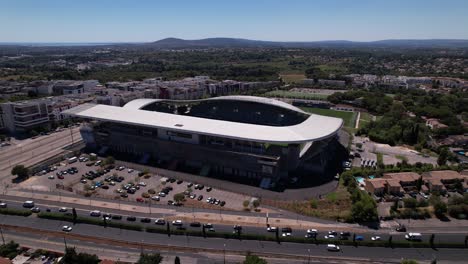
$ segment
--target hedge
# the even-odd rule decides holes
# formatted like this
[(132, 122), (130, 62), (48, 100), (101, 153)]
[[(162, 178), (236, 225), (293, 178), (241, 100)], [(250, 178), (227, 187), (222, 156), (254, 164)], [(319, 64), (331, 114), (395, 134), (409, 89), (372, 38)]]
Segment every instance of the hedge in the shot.
[(29, 210), (16, 209), (8, 208), (3, 208), (1, 209), (0, 210), (0, 214), (9, 215), (23, 216), (26, 217), (30, 216), (33, 213)]
[[(57, 213), (51, 213), (45, 212), (47, 213), (39, 213), (38, 216), (40, 218), (65, 221), (70, 222), (74, 222), (72, 217), (74, 216)], [(109, 227), (118, 228), (137, 231), (143, 231), (143, 227), (141, 225), (131, 224), (124, 223), (120, 222), (107, 221), (107, 226)], [(104, 226), (104, 221), (100, 218), (94, 218), (88, 217), (78, 216), (76, 220), (75, 223), (79, 223), (95, 225)]]

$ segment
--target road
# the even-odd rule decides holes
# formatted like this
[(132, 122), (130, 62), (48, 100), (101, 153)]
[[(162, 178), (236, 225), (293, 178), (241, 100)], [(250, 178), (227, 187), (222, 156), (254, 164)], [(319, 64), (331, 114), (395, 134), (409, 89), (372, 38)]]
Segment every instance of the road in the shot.
[[(140, 248), (155, 248), (170, 249), (174, 251), (210, 252), (217, 253), (225, 251), (234, 254), (244, 254), (249, 251), (255, 254), (272, 256), (287, 255), (305, 258), (309, 255), (316, 257), (347, 258), (357, 259), (359, 263), (375, 261), (388, 262), (397, 262), (403, 258), (429, 261), (435, 257), (439, 260), (462, 263), (466, 257), (466, 249), (439, 249), (435, 250), (424, 248), (375, 248), (343, 246), (341, 252), (327, 252), (324, 245), (289, 243), (282, 243), (246, 240), (242, 240), (211, 238), (207, 239), (200, 237), (178, 236), (173, 235), (169, 237), (167, 235), (125, 230), (82, 224), (76, 224), (70, 234), (66, 235), (67, 239), (76, 238), (76, 241), (91, 241), (98, 244), (105, 243), (109, 245), (124, 245), (117, 242), (126, 243), (126, 247)], [(30, 228), (36, 233), (41, 232), (48, 237), (60, 237), (65, 235), (60, 232), (63, 222), (27, 217), (7, 216), (3, 215), (0, 224), (8, 231), (8, 225)]]
[(63, 147), (72, 144), (72, 137), (74, 143), (78, 142), (82, 140), (78, 127), (74, 127), (71, 131), (68, 129), (39, 137), (34, 139), (28, 139), (21, 141), (17, 144), (4, 148), (0, 149), (0, 180), (4, 180), (10, 176), (11, 168), (18, 164), (29, 166), (33, 165), (41, 161), (57, 155), (63, 151)]
[[(35, 200), (36, 206), (41, 207), (43, 212), (47, 207), (53, 212), (57, 212), (60, 207), (72, 208), (74, 205), (79, 216), (89, 216), (90, 210), (97, 210), (115, 215), (122, 215), (125, 223), (128, 216), (135, 216), (139, 218), (151, 218), (152, 220), (150, 224), (138, 223), (146, 226), (153, 225), (156, 218), (163, 218), (167, 220), (183, 219), (186, 224), (187, 228), (194, 230), (200, 230), (200, 228), (189, 227), (189, 222), (196, 221), (205, 222), (196, 217), (200, 214), (194, 215), (194, 218), (188, 218), (178, 217), (178, 213), (155, 208), (151, 214), (136, 211), (131, 211), (115, 209), (102, 208), (94, 206), (78, 206), (71, 204), (47, 201)], [(468, 233), (465, 231), (461, 233), (459, 229), (455, 232), (448, 232), (446, 228), (432, 229), (430, 233), (425, 231), (430, 231), (423, 228), (419, 229), (407, 230), (413, 232), (419, 232), (423, 233), (423, 241), (429, 241), (429, 238), (432, 233), (437, 234), (435, 237), (435, 243), (449, 242), (452, 243), (464, 243), (465, 237)], [(383, 241), (387, 241), (391, 234), (393, 241), (405, 241), (404, 234), (390, 230), (370, 230), (362, 228), (361, 230), (349, 229), (357, 235), (363, 236), (364, 240), (370, 241), (372, 236), (380, 236)], [(274, 233), (267, 233), (265, 225), (249, 226), (243, 225), (243, 234), (254, 234), (269, 235), (274, 238)], [(232, 224), (214, 223), (216, 232), (230, 233), (233, 231)], [(294, 228), (292, 235), (298, 237), (302, 237), (306, 234), (306, 230), (310, 228), (318, 228), (315, 226), (302, 227)], [(8, 203), (8, 207), (22, 209), (23, 200), (2, 199)], [(338, 225), (334, 228), (331, 224), (329, 229), (323, 229), (319, 228), (319, 238), (323, 238), (329, 230), (350, 230)]]

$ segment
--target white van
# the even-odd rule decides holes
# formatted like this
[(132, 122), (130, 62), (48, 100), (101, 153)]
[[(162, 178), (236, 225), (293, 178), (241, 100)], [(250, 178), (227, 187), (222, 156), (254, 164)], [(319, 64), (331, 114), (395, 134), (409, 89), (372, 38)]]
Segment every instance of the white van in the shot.
[(23, 207), (26, 208), (33, 208), (35, 205), (34, 201), (26, 201), (23, 203)]
[(421, 241), (422, 239), (422, 234), (420, 233), (409, 233), (405, 235), (405, 239), (409, 240), (410, 241)]
[(68, 159), (68, 163), (70, 164), (74, 163), (78, 161), (78, 159), (75, 155), (74, 157), (72, 157)]

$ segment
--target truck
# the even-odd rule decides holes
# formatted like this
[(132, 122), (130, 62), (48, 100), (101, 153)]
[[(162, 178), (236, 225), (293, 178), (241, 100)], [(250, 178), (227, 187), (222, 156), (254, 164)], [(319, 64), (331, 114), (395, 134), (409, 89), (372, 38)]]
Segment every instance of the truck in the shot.
[(72, 157), (68, 159), (68, 163), (70, 164), (74, 163), (78, 161), (78, 159), (75, 155), (74, 157)]

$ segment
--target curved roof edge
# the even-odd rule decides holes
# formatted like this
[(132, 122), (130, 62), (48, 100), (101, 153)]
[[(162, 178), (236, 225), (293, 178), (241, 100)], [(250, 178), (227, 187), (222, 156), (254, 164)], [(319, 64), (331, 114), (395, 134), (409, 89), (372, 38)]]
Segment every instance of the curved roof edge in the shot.
[(203, 99), (191, 100), (182, 100), (160, 99), (149, 99), (145, 98), (141, 99), (136, 99), (129, 102), (122, 107), (132, 109), (138, 110), (152, 103), (165, 101), (168, 102), (175, 102), (179, 103), (188, 102), (186, 103), (192, 102), (196, 102), (212, 100), (235, 100), (242, 101), (259, 103), (271, 105), (276, 106), (281, 108), (298, 112), (309, 115), (311, 114), (304, 111), (299, 108), (287, 103), (274, 99), (267, 98), (254, 96), (222, 96), (216, 97)]

